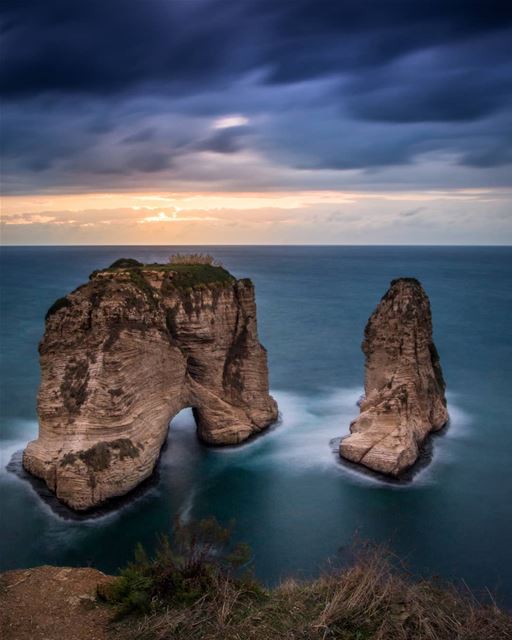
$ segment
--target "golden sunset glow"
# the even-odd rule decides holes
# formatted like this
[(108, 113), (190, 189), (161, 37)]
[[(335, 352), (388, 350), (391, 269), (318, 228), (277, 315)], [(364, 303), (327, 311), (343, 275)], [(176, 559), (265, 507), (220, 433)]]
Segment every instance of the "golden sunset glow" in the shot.
[[(509, 190), (455, 189), (418, 192), (365, 192), (322, 190), (312, 191), (250, 192), (132, 192), (10, 196), (3, 197), (1, 215), (2, 238), (12, 244), (52, 244), (60, 242), (75, 244), (216, 244), (233, 243), (238, 244), (350, 242), (363, 243), (378, 241), (392, 243), (410, 240), (412, 224), (417, 229), (416, 242), (425, 243), (450, 237), (457, 225), (463, 225), (468, 234), (478, 234), (479, 227), (492, 219), (499, 238), (507, 223), (506, 211), (510, 196)], [(469, 214), (487, 209), (489, 213), (487, 218)]]
[(62, 211), (75, 212), (87, 210), (101, 210), (131, 208), (135, 211), (144, 210), (155, 210), (170, 206), (177, 211), (195, 211), (230, 210), (243, 211), (261, 208), (294, 209), (315, 205), (330, 204), (353, 204), (363, 201), (406, 201), (429, 202), (440, 200), (470, 200), (496, 198), (500, 196), (499, 192), (482, 189), (461, 189), (448, 191), (438, 190), (417, 193), (411, 192), (394, 192), (384, 193), (337, 191), (321, 191), (222, 193), (218, 192), (204, 193), (133, 193), (129, 192), (12, 196), (4, 196), (2, 200), (1, 215), (4, 221), (17, 214), (28, 213), (34, 214), (49, 211)]

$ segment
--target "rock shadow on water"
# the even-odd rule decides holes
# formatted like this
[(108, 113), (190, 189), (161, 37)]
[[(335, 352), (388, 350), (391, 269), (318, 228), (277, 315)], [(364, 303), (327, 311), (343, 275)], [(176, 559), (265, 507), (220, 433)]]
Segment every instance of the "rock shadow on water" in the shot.
[[(44, 503), (50, 508), (53, 513), (64, 520), (80, 521), (95, 520), (113, 514), (130, 505), (146, 495), (160, 484), (161, 478), (160, 468), (165, 453), (169, 447), (171, 438), (167, 437), (161, 449), (160, 454), (152, 474), (129, 492), (121, 496), (113, 497), (104, 502), (100, 506), (81, 511), (75, 511), (60, 501), (43, 480), (27, 472), (22, 464), (23, 454), (23, 449), (16, 451), (12, 456), (10, 462), (5, 466), (6, 470), (28, 484)], [(197, 443), (204, 449), (217, 451), (222, 450), (230, 451), (239, 450), (254, 443), (276, 429), (282, 424), (282, 417), (280, 412), (275, 422), (267, 428), (250, 436), (247, 440), (240, 444), (228, 445), (215, 445), (204, 443), (198, 438)]]
[[(137, 501), (159, 485), (160, 481), (160, 467), (161, 454), (151, 475), (128, 493), (124, 495), (110, 498), (99, 506), (82, 511), (75, 511), (59, 500), (42, 479), (36, 477), (26, 471), (22, 464), (23, 450), (21, 449), (13, 454), (10, 461), (6, 466), (7, 471), (14, 474), (23, 481), (28, 483), (44, 504), (48, 506), (55, 515), (65, 520), (80, 521), (95, 520), (113, 514)], [(161, 455), (168, 446), (167, 440), (162, 448)]]

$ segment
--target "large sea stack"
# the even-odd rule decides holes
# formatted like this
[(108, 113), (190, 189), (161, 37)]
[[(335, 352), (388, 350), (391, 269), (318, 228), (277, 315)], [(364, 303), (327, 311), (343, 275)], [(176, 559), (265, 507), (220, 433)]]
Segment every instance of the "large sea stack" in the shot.
[(445, 387), (438, 354), (432, 338), (432, 321), (429, 300), (419, 281), (413, 278), (402, 278), (392, 281), (391, 285), (367, 323), (362, 348), (366, 358), (365, 371), (365, 396), (360, 405), (360, 416), (350, 424), (350, 435), (341, 440), (340, 456), (377, 472), (397, 477), (416, 462), (422, 444), (429, 433), (441, 429), (448, 420), (445, 396)]
[(152, 473), (166, 437), (169, 422), (182, 408), (193, 408), (199, 437), (205, 442), (216, 445), (236, 445), (269, 426), (277, 417), (277, 405), (269, 393), (266, 351), (258, 340), (254, 287), (249, 279), (237, 280), (221, 267), (210, 264), (188, 264), (144, 265), (129, 259), (117, 261), (110, 268), (92, 273), (89, 282), (55, 303), (47, 313), (45, 334), (40, 346), (41, 384), (38, 397), (39, 435), (24, 451), (23, 464), (28, 471), (43, 479), (60, 500), (76, 510), (85, 510), (131, 490)]

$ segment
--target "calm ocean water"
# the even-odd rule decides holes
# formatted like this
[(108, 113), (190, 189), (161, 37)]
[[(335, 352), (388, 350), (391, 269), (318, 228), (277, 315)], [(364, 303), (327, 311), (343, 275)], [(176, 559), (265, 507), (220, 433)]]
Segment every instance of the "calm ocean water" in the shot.
[[(357, 537), (388, 543), (416, 572), (463, 578), (471, 587), (496, 589), (501, 601), (512, 605), (512, 429), (511, 406), (512, 364), (512, 248), (388, 247), (207, 247), (235, 276), (252, 278), (256, 285), (260, 338), (268, 349), (271, 387), (282, 414), (281, 425), (246, 445), (231, 449), (209, 449), (196, 442), (192, 415), (183, 411), (171, 425), (156, 484), (118, 510), (95, 519), (69, 520), (54, 512), (26, 481), (6, 468), (12, 456), (37, 434), (36, 396), (39, 379), (37, 345), (44, 328), (44, 313), (54, 300), (84, 282), (91, 271), (125, 255), (145, 261), (165, 261), (172, 247), (133, 247), (27, 248), (3, 248), (1, 254), (1, 352), (0, 569), (17, 568), (48, 563), (62, 565), (93, 565), (111, 573), (128, 560), (137, 541), (153, 547), (157, 533), (167, 530), (176, 514), (193, 518), (212, 514), (222, 521), (236, 518), (236, 537), (252, 545), (256, 574), (270, 583), (290, 574), (304, 576), (317, 573)], [(365, 322), (393, 277), (418, 276), (432, 301), (435, 337), (447, 383), (451, 423), (443, 436), (434, 439), (432, 462), (408, 484), (391, 486), (343, 467), (332, 452), (331, 440), (347, 433), (349, 422), (358, 412), (356, 402), (362, 391), (363, 361), (360, 346)]]

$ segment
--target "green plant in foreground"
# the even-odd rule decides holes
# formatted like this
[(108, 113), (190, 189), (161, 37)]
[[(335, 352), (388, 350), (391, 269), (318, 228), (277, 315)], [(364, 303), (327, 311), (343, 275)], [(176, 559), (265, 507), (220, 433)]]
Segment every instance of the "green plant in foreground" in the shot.
[(383, 547), (358, 543), (351, 552), (351, 563), (341, 568), (333, 567), (316, 579), (302, 580), (289, 579), (266, 592), (252, 580), (239, 576), (235, 568), (247, 559), (247, 547), (229, 545), (230, 532), (211, 519), (187, 525), (178, 522), (170, 539), (162, 538), (155, 556), (150, 559), (140, 546), (134, 560), (108, 590), (107, 599), (117, 605), (119, 614), (138, 614), (113, 626), (113, 638), (127, 640), (453, 640), (512, 640), (512, 617), (499, 609), (493, 601), (483, 604), (472, 595), (434, 579), (426, 580), (409, 574), (394, 556)]
[(188, 524), (176, 520), (171, 537), (165, 535), (160, 536), (155, 554), (151, 557), (140, 544), (136, 547), (134, 560), (125, 567), (115, 581), (98, 591), (98, 597), (117, 606), (119, 618), (129, 614), (146, 614), (162, 611), (169, 606), (178, 607), (189, 606), (201, 599), (216, 598), (220, 583), (229, 583), (257, 596), (263, 592), (247, 572), (240, 576), (240, 568), (248, 563), (250, 556), (249, 546), (242, 544), (232, 545), (231, 540), (231, 527), (223, 528), (213, 517)]

